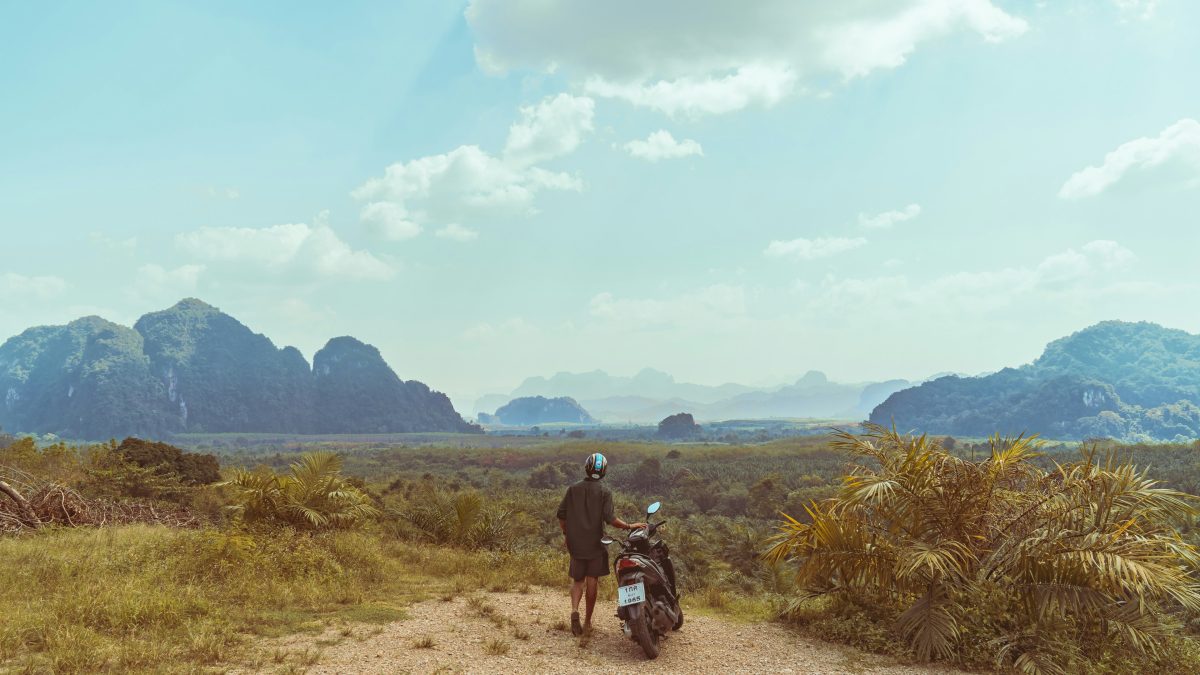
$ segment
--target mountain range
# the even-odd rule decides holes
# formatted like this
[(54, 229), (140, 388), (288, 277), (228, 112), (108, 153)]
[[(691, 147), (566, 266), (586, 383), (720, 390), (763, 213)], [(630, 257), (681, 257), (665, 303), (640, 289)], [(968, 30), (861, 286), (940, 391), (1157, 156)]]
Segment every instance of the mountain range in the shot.
[(1105, 321), (1048, 344), (1042, 355), (1030, 364), (979, 377), (942, 377), (893, 394), (871, 412), (870, 421), (925, 433), (976, 436), (1000, 434), (1037, 433), (1057, 440), (1108, 437), (1131, 441), (1185, 441), (1200, 437), (1200, 336), (1146, 322)]
[(76, 439), (102, 439), (132, 435), (156, 437), (187, 432), (362, 433), (384, 432), (481, 431), (461, 418), (446, 396), (420, 382), (400, 380), (374, 347), (349, 336), (331, 339), (314, 357), (312, 367), (295, 347), (277, 348), (271, 340), (200, 300), (185, 299), (171, 308), (143, 316), (130, 328), (91, 315), (65, 325), (30, 328), (0, 345), (0, 426), (15, 432), (50, 433)]
[(678, 382), (668, 373), (648, 368), (632, 376), (613, 376), (599, 370), (583, 373), (558, 373), (550, 377), (529, 377), (508, 395), (491, 395), (480, 398), (474, 405), (477, 412), (493, 410), (512, 400), (530, 396), (570, 397), (600, 421), (614, 423), (656, 424), (669, 415), (685, 411), (699, 419), (712, 421), (742, 418), (823, 418), (861, 420), (890, 394), (913, 384), (906, 380), (848, 384), (830, 381), (823, 372), (810, 371), (792, 384), (767, 388), (731, 383), (714, 386)]

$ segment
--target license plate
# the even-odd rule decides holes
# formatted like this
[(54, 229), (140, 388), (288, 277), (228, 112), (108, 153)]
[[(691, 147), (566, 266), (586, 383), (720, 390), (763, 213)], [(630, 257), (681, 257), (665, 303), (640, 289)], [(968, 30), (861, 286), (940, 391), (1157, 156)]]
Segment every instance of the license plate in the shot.
[(636, 604), (645, 601), (645, 589), (642, 581), (635, 584), (618, 587), (618, 606), (626, 606)]

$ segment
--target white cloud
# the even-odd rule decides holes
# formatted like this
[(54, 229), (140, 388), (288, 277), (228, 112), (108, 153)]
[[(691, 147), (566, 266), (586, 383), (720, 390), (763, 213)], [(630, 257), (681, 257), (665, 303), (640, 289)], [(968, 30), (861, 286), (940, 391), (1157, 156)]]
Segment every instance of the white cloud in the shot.
[(8, 272), (0, 275), (0, 298), (15, 301), (42, 301), (52, 299), (62, 294), (66, 289), (68, 285), (66, 281), (60, 277), (47, 275), (43, 276), (29, 276)]
[(392, 267), (365, 250), (354, 250), (327, 225), (320, 224), (312, 226), (300, 223), (257, 228), (208, 227), (175, 236), (176, 245), (187, 253), (206, 261), (259, 266), (253, 270), (277, 274), (291, 273), (309, 276), (371, 280), (386, 280), (395, 275)]
[(723, 76), (694, 77), (684, 76), (672, 80), (621, 82), (613, 82), (597, 76), (590, 77), (583, 86), (587, 92), (600, 97), (622, 99), (636, 106), (654, 109), (671, 116), (684, 115), (694, 117), (704, 114), (719, 114), (739, 110), (752, 105), (771, 107), (791, 93), (795, 87), (796, 76), (788, 66), (754, 64), (740, 67), (733, 73)]
[(778, 240), (772, 241), (764, 251), (765, 256), (779, 258), (793, 258), (799, 260), (812, 260), (831, 256), (863, 246), (868, 242), (865, 238), (819, 237), (814, 239), (801, 238), (785, 241)]
[(546, 99), (535, 106), (520, 107), (521, 120), (513, 124), (510, 128), (504, 152), (505, 159), (517, 166), (525, 166), (553, 159), (570, 154), (581, 144), (585, 134), (593, 131), (594, 101), (590, 98), (560, 94)]
[(501, 73), (518, 68), (561, 73), (593, 95), (619, 98), (671, 114), (724, 113), (753, 105), (770, 106), (798, 89), (797, 81), (831, 75), (849, 79), (901, 65), (922, 44), (960, 32), (976, 33), (989, 43), (1017, 37), (1029, 28), (1024, 20), (1007, 13), (988, 0), (893, 0), (889, 2), (797, 2), (793, 0), (761, 0), (749, 6), (742, 3), (705, 3), (701, 12), (691, 0), (661, 0), (657, 2), (570, 0), (471, 0), (466, 15), (476, 40), (476, 61), (486, 72)]
[(1107, 154), (1100, 166), (1090, 166), (1075, 173), (1061, 187), (1058, 196), (1065, 199), (1076, 199), (1098, 195), (1118, 182), (1132, 171), (1149, 169), (1169, 164), (1178, 164), (1183, 167), (1185, 180), (1195, 182), (1200, 181), (1200, 122), (1194, 119), (1185, 118), (1166, 128), (1156, 137), (1142, 137), (1126, 142)]
[(694, 155), (703, 156), (701, 144), (691, 139), (684, 139), (678, 142), (667, 130), (659, 130), (652, 133), (644, 140), (634, 140), (627, 143), (623, 146), (630, 155), (653, 162), (663, 159), (679, 158)]
[(582, 189), (582, 181), (570, 174), (550, 171), (532, 164), (572, 153), (592, 129), (592, 99), (561, 94), (521, 110), (521, 119), (511, 126), (504, 155), (497, 157), (474, 145), (464, 145), (443, 154), (433, 155), (389, 165), (381, 177), (372, 178), (351, 193), (354, 198), (370, 202), (363, 216), (377, 216), (388, 212), (403, 220), (402, 231), (408, 232), (415, 226), (471, 222), (535, 214), (534, 197), (542, 190), (577, 191)]
[(437, 230), (435, 234), (439, 237), (445, 238), (464, 243), (472, 241), (478, 238), (478, 232), (462, 226), (456, 223), (451, 223)]
[(860, 226), (870, 229), (887, 229), (898, 223), (910, 220), (918, 216), (921, 212), (921, 205), (913, 203), (900, 210), (893, 210), (873, 215), (859, 213), (858, 220)]
[(388, 240), (397, 241), (408, 239), (417, 236), (421, 231), (420, 225), (408, 219), (408, 215), (402, 205), (391, 202), (371, 202), (364, 206), (360, 213), (360, 218), (371, 233)]
[(589, 309), (592, 316), (615, 328), (625, 327), (637, 329), (667, 326), (709, 325), (713, 322), (744, 317), (747, 310), (746, 293), (743, 287), (724, 284), (715, 284), (690, 292), (684, 293), (665, 299), (620, 298), (609, 292), (599, 293), (591, 299)]

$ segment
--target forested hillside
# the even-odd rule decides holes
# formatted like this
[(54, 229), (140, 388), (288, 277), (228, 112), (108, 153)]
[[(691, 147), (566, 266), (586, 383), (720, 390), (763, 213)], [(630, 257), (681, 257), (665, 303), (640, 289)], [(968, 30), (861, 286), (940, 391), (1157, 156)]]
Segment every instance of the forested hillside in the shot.
[(871, 422), (938, 434), (985, 436), (994, 433), (1039, 433), (1049, 437), (1067, 439), (1108, 437), (1135, 441), (1148, 440), (1186, 441), (1200, 435), (1200, 336), (1154, 324), (1105, 321), (1049, 344), (1040, 358), (1030, 364), (981, 377), (944, 377), (894, 394), (871, 413)]
[(187, 299), (169, 309), (143, 316), (132, 329), (93, 316), (66, 325), (31, 328), (0, 345), (0, 425), (10, 430), (86, 439), (192, 432), (360, 433), (431, 431), (473, 432), (478, 429), (458, 416), (448, 398), (419, 382), (400, 380), (374, 348), (349, 337), (335, 338), (315, 357), (315, 372), (295, 347), (279, 348), (232, 317), (199, 300)]

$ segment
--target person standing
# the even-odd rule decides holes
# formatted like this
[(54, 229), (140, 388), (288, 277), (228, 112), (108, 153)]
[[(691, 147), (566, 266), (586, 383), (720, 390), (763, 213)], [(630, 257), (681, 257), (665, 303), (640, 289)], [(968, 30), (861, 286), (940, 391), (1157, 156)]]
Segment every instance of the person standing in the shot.
[[(557, 510), (557, 517), (565, 538), (565, 546), (571, 557), (568, 573), (573, 582), (571, 589), (571, 631), (577, 636), (591, 630), (591, 622), (598, 591), (598, 578), (609, 574), (607, 549), (601, 543), (605, 524), (621, 529), (630, 530), (647, 527), (645, 523), (627, 523), (615, 516), (611, 491), (601, 482), (607, 471), (607, 459), (600, 453), (593, 453), (585, 460), (585, 478), (568, 488)], [(579, 604), (586, 591), (585, 621), (580, 623)]]

